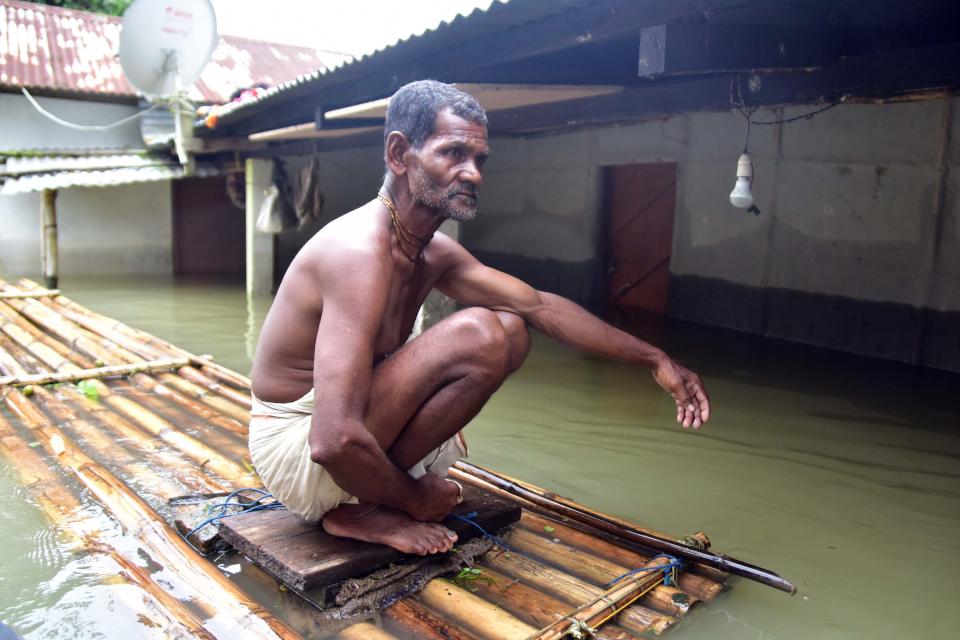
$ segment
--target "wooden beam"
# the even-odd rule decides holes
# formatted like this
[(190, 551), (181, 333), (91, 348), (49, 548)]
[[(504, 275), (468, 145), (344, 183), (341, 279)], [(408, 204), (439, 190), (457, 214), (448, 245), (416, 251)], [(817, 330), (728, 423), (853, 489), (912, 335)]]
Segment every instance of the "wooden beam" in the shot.
[(708, 75), (685, 75), (663, 78), (615, 94), (511, 110), (491, 114), (489, 128), (492, 134), (512, 134), (581, 126), (596, 126), (685, 111), (734, 108), (730, 96), (742, 96), (744, 103), (751, 106), (836, 100), (843, 96), (855, 98), (891, 98), (902, 95), (960, 86), (960, 67), (952, 63), (960, 57), (960, 41), (935, 46), (841, 59), (814, 70), (773, 70), (748, 73)]
[(810, 68), (828, 64), (840, 53), (841, 33), (832, 29), (743, 24), (672, 23), (643, 28), (640, 34), (638, 74), (641, 78), (665, 75), (713, 73), (727, 71), (788, 68)]

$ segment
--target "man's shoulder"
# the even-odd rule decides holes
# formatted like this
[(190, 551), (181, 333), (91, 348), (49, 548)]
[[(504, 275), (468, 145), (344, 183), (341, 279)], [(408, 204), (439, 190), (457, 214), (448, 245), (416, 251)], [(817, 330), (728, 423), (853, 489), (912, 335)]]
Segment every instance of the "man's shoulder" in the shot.
[(364, 207), (360, 207), (333, 220), (316, 233), (302, 248), (298, 257), (315, 264), (341, 263), (344, 259), (371, 260), (389, 255), (389, 236)]

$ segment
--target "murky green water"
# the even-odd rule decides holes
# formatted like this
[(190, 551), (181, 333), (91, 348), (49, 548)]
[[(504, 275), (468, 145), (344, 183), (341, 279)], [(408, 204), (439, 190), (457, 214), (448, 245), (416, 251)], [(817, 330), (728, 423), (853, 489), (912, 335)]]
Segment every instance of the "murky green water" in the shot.
[[(672, 405), (642, 370), (587, 358), (539, 339), (526, 366), (505, 385), (467, 431), (473, 460), (557, 491), (589, 505), (673, 533), (708, 532), (716, 550), (776, 570), (801, 586), (795, 598), (739, 579), (715, 601), (695, 612), (669, 635), (677, 639), (886, 638), (955, 638), (960, 622), (955, 586), (960, 564), (955, 544), (960, 523), (960, 378), (788, 345), (765, 344), (734, 335), (689, 328), (673, 328), (657, 339), (706, 378), (714, 404), (715, 417), (700, 434), (674, 426)], [(112, 581), (104, 559), (73, 553), (20, 491), (11, 471), (0, 466), (0, 490), (8, 497), (0, 521), (5, 558), (0, 565), (0, 618), (29, 638), (155, 637), (157, 631), (138, 622), (136, 609)], [(75, 300), (199, 353), (212, 353), (224, 364), (245, 373), (269, 299), (248, 301), (237, 283), (175, 283), (168, 280), (67, 280), (61, 286)]]

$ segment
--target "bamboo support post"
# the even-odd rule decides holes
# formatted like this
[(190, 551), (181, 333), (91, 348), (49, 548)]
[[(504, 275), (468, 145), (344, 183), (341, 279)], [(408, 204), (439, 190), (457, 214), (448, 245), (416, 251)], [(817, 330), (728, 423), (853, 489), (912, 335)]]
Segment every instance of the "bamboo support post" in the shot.
[(195, 592), (194, 598), (228, 617), (247, 638), (298, 638), (299, 636), (241, 591), (215, 567), (199, 558), (182, 538), (148, 505), (108, 471), (83, 453), (51, 422), (44, 417), (20, 391), (10, 390), (3, 396), (7, 404), (33, 432), (56, 461), (70, 470), (117, 519), (127, 532), (137, 538), (156, 561), (161, 563)]
[(656, 569), (670, 563), (667, 558), (655, 558), (644, 566), (648, 571), (627, 578), (586, 604), (533, 635), (529, 640), (559, 640), (568, 635), (574, 635), (575, 631), (580, 631), (582, 635), (592, 634), (593, 630), (612, 618), (621, 610), (663, 581), (663, 572)]
[(396, 626), (400, 632), (398, 635), (424, 640), (477, 640), (476, 636), (451, 623), (412, 598), (408, 598), (399, 601), (382, 612), (383, 617), (386, 618), (391, 627)]
[[(551, 538), (558, 539), (563, 543), (586, 551), (598, 557), (624, 567), (638, 567), (649, 561), (650, 556), (641, 554), (572, 528), (566, 525), (525, 510), (518, 525), (529, 531), (541, 534), (548, 531)], [(711, 580), (703, 576), (684, 571), (679, 574), (678, 586), (685, 592), (703, 601), (712, 600), (724, 587), (724, 582)]]
[(77, 518), (81, 505), (72, 492), (67, 489), (45, 461), (19, 436), (0, 413), (0, 453), (17, 473), (23, 486), (38, 503), (50, 522), (56, 525), (62, 525), (61, 530), (68, 535), (73, 546), (101, 552), (108, 556), (117, 564), (121, 574), (128, 583), (135, 585), (143, 591), (145, 596), (154, 600), (157, 606), (150, 608), (164, 618), (158, 622), (167, 637), (212, 640), (213, 637), (196, 617), (184, 604), (161, 587), (146, 570), (127, 558), (115, 548), (101, 541), (97, 535), (98, 531), (92, 518)]
[(42, 194), (42, 203), (41, 208), (42, 226), (41, 259), (45, 285), (49, 289), (56, 289), (58, 282), (58, 240), (56, 207), (57, 189), (43, 189)]
[[(484, 566), (480, 578), (470, 581), (470, 588), (476, 594), (509, 612), (528, 624), (540, 628), (549, 625), (570, 612), (571, 605), (531, 587), (518, 580), (512, 580), (507, 576)], [(611, 624), (603, 626), (603, 637), (609, 640), (636, 640), (637, 636), (617, 626)]]
[(485, 640), (522, 640), (537, 632), (536, 628), (527, 624), (492, 604), (451, 583), (441, 580), (432, 580), (425, 589), (412, 597), (443, 617), (466, 629), (479, 638)]
[[(551, 567), (517, 554), (487, 554), (484, 564), (498, 572), (518, 579), (529, 586), (555, 597), (575, 607), (594, 598), (602, 593), (602, 589)], [(634, 604), (624, 610), (617, 619), (617, 624), (630, 632), (641, 635), (650, 632), (658, 635), (675, 623), (674, 619), (639, 605)]]

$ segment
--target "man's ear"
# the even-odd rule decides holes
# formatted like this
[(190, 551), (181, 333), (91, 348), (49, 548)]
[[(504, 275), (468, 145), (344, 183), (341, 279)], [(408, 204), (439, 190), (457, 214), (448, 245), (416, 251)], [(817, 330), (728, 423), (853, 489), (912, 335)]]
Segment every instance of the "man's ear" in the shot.
[(406, 162), (409, 154), (412, 150), (412, 146), (404, 134), (398, 131), (392, 131), (388, 135), (385, 147), (385, 160), (388, 170), (399, 176), (404, 175), (407, 171), (407, 166)]

